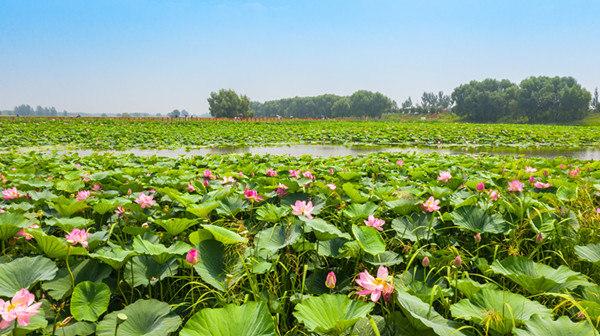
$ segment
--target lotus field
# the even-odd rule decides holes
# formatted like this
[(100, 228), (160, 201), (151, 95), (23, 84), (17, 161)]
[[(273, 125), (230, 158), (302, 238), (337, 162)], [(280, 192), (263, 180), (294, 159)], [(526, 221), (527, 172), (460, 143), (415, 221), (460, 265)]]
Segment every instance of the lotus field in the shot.
[[(47, 154), (7, 152), (0, 157), (0, 335), (396, 335), (597, 335), (600, 321), (600, 162), (562, 158), (550, 159), (491, 156), (385, 153), (332, 158), (239, 154), (170, 158), (107, 154)], [(140, 121), (60, 120), (2, 121), (2, 128), (16, 137), (29, 137), (26, 145), (58, 144), (59, 129), (90, 128), (64, 143), (84, 145), (97, 140), (103, 146), (127, 133), (124, 124), (141, 130)], [(141, 146), (158, 143), (170, 130), (154, 132), (150, 122), (145, 137), (131, 136)], [(553, 134), (535, 129), (534, 133), (547, 139), (559, 134), (591, 139), (597, 135), (559, 128)], [(433, 129), (514, 129), (525, 126), (433, 125)], [(419, 124), (391, 124), (374, 128), (356, 123), (371, 135), (397, 127), (426, 127)], [(258, 122), (266, 137), (277, 132)], [(173, 123), (172, 129), (205, 125)], [(3, 134), (2, 140), (8, 148), (13, 140)], [(324, 122), (323, 129), (340, 124)], [(33, 122), (41, 123), (37, 136)], [(262, 130), (251, 137), (261, 139)], [(309, 122), (307, 129), (320, 124)], [(229, 136), (223, 128), (220, 137)]]

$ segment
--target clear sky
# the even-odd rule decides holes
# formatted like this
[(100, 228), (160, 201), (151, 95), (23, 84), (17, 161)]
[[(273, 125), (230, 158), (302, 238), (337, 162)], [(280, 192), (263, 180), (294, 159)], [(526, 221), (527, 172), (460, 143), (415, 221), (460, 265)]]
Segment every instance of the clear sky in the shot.
[(529, 76), (571, 76), (591, 92), (600, 85), (600, 0), (471, 0), (362, 0), (237, 1), (133, 0), (0, 0), (0, 111), (22, 104), (54, 106), (60, 111), (98, 113), (144, 112), (165, 114), (175, 109), (186, 109), (192, 114), (207, 113), (209, 92), (230, 88), (257, 101), (325, 94), (349, 95), (360, 89), (378, 91), (401, 103), (409, 96), (416, 102), (424, 91), (450, 93), (461, 84), (487, 78), (508, 79), (517, 83)]

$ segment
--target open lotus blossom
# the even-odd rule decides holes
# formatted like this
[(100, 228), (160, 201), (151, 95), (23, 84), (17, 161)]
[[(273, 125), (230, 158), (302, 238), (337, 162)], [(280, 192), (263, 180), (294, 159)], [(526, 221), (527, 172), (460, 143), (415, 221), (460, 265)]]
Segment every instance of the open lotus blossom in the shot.
[(103, 188), (99, 185), (101, 184), (95, 184), (91, 189), (94, 191), (99, 191)]
[(442, 171), (441, 173), (440, 171), (439, 177), (436, 179), (444, 182), (448, 182), (452, 177), (452, 175), (447, 171)]
[(301, 177), (300, 174), (300, 170), (289, 170), (290, 176), (295, 178), (299, 178)]
[(10, 301), (5, 301), (0, 298), (0, 316), (2, 317), (2, 321), (0, 321), (0, 329), (7, 329), (16, 318), (19, 325), (24, 327), (28, 325), (30, 320), (29, 318), (39, 313), (39, 309), (43, 302), (34, 303), (35, 296), (26, 289), (22, 289), (15, 293), (15, 294)]
[(314, 209), (312, 201), (307, 201), (309, 202), (297, 200), (295, 204), (296, 205), (290, 205), (293, 210), (292, 214), (298, 216), (299, 216), (303, 215), (309, 219), (312, 219), (313, 217), (311, 214), (312, 210)]
[(519, 181), (515, 179), (511, 182), (508, 182), (509, 187), (508, 188), (509, 191), (523, 191), (523, 186), (520, 181)]
[(84, 190), (86, 191), (79, 191), (77, 197), (76, 195), (76, 200), (79, 201), (85, 200), (86, 199), (90, 197), (90, 191), (88, 190)]
[(196, 191), (194, 187), (191, 183), (189, 183), (186, 188), (190, 193), (194, 192)]
[(203, 171), (203, 177), (207, 178), (213, 180), (211, 179), (216, 179), (216, 175), (214, 175), (212, 171), (207, 169)]
[(396, 164), (401, 167), (404, 165), (404, 161), (400, 160), (399, 160), (395, 162), (397, 163)]
[(433, 196), (431, 196), (426, 202), (422, 204), (423, 207), (425, 212), (432, 212), (440, 210), (440, 208), (438, 205), (440, 202), (440, 200), (435, 200)]
[(70, 233), (65, 236), (67, 243), (69, 243), (73, 245), (73, 246), (79, 243), (84, 247), (88, 248), (88, 244), (87, 239), (88, 239), (90, 235), (86, 230), (82, 230), (75, 228), (70, 232)]
[(359, 295), (370, 295), (370, 297), (373, 302), (377, 302), (382, 295), (383, 295), (385, 301), (388, 302), (394, 290), (394, 288), (392, 284), (392, 280), (388, 273), (388, 269), (384, 266), (380, 266), (377, 273), (377, 277), (375, 278), (369, 274), (370, 273), (366, 270), (363, 272), (359, 273), (359, 279), (355, 280), (357, 284), (363, 287), (364, 289), (356, 293)]
[(578, 175), (580, 171), (580, 169), (578, 168), (571, 170), (568, 172), (569, 176), (573, 178), (578, 176)]
[(525, 172), (532, 173), (538, 172), (537, 171), (537, 169), (532, 167), (527, 166), (525, 169)]
[(116, 208), (115, 213), (119, 216), (123, 216), (127, 210), (120, 206), (117, 206), (117, 210)]
[(255, 190), (250, 190), (247, 186), (244, 192), (244, 195), (245, 197), (252, 202), (257, 201), (257, 202), (263, 200), (263, 197), (259, 196), (257, 191)]
[(234, 178), (231, 176), (223, 176), (223, 179), (221, 183), (224, 184), (230, 183), (234, 183), (236, 182), (235, 178)]
[(0, 214), (6, 212), (2, 209), (0, 209)]
[(539, 189), (543, 189), (547, 188), (551, 186), (550, 182), (544, 184), (544, 183), (538, 181), (534, 183), (534, 187)]
[(198, 263), (199, 259), (199, 255), (197, 250), (196, 249), (192, 249), (187, 253), (186, 258), (186, 262), (191, 265), (195, 265)]
[(277, 176), (277, 172), (272, 169), (268, 169), (266, 173), (266, 176), (271, 177)]
[(372, 215), (368, 215), (368, 220), (364, 220), (364, 223), (368, 226), (369, 226), (373, 227), (379, 231), (383, 231), (384, 230), (380, 227), (385, 224), (385, 221), (381, 219), (376, 218)]
[(275, 191), (279, 196), (279, 197), (283, 198), (286, 194), (287, 196), (287, 191), (285, 191), (289, 188), (287, 186), (281, 183), (279, 183), (278, 186)]
[[(25, 237), (26, 240), (30, 240), (34, 237), (33, 236), (25, 231), (25, 229), (21, 229), (17, 234), (17, 236), (21, 237)], [(32, 225), (27, 228), (29, 229), (37, 229), (41, 227), (38, 225)]]
[(137, 199), (134, 201), (137, 203), (143, 208), (147, 207), (149, 208), (157, 201), (153, 200), (153, 195), (144, 195), (146, 194), (140, 192)]
[(16, 187), (14, 187), (2, 191), (2, 193), (4, 196), (4, 200), (6, 200), (18, 198), (22, 196), (18, 191)]
[(489, 192), (489, 196), (492, 200), (497, 201), (499, 196), (499, 195), (498, 191), (494, 190), (493, 190)]
[(312, 180), (316, 179), (315, 178), (315, 177), (310, 171), (306, 171), (302, 173), (302, 177), (303, 176)]
[(326, 287), (331, 289), (335, 288), (336, 282), (336, 277), (334, 272), (332, 271), (327, 275), (325, 283)]
[(336, 185), (333, 183), (329, 183), (331, 184), (327, 184), (327, 187), (332, 190), (332, 191), (336, 189)]

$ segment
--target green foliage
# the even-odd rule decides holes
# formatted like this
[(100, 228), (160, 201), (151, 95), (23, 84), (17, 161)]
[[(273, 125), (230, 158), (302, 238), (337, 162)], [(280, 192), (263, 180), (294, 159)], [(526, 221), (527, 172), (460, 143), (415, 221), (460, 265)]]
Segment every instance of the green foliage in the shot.
[(210, 115), (216, 118), (232, 118), (237, 117), (242, 118), (253, 117), (254, 112), (250, 110), (250, 101), (248, 97), (244, 95), (240, 96), (234, 91), (230, 89), (228, 90), (222, 89), (217, 92), (211, 92), (210, 96), (208, 99)]

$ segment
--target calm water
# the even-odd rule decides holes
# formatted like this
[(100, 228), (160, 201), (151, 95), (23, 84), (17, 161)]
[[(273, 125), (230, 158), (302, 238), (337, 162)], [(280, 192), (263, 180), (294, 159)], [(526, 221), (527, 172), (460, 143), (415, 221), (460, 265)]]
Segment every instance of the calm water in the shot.
[[(191, 149), (187, 151), (183, 149), (169, 150), (146, 150), (134, 149), (123, 151), (100, 151), (96, 153), (104, 153), (109, 152), (118, 154), (122, 153), (127, 154), (132, 153), (139, 156), (149, 156), (154, 155), (166, 157), (177, 157), (181, 155), (205, 155), (211, 153), (221, 154), (236, 153), (245, 153), (299, 156), (304, 155), (310, 155), (326, 157), (335, 156), (351, 156), (376, 152), (432, 153), (436, 152), (442, 154), (456, 155), (467, 154), (510, 155), (516, 156), (554, 158), (559, 156), (570, 157), (583, 160), (600, 160), (600, 148), (591, 148), (574, 150), (558, 149), (528, 149), (506, 148), (423, 148), (401, 147), (356, 146), (326, 145), (293, 145), (289, 146), (247, 147), (223, 147)], [(77, 153), (81, 155), (89, 155), (97, 151), (89, 150), (75, 150), (71, 151), (60, 151), (60, 153)]]

